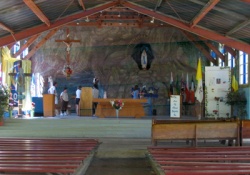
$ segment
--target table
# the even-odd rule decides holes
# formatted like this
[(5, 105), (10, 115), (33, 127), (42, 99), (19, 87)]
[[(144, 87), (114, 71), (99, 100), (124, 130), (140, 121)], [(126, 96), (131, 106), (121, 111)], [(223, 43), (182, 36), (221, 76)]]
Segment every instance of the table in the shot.
[(128, 98), (124, 99), (112, 99), (114, 98), (105, 99), (93, 98), (93, 102), (97, 102), (98, 103), (96, 111), (96, 116), (101, 117), (99, 118), (110, 117), (115, 117), (116, 115), (116, 111), (111, 105), (110, 101), (113, 100), (122, 100), (120, 101), (124, 102), (124, 106), (119, 112), (119, 117), (133, 117), (138, 118), (143, 117), (145, 116), (145, 112), (143, 107), (143, 103), (147, 103), (147, 99), (132, 99)]

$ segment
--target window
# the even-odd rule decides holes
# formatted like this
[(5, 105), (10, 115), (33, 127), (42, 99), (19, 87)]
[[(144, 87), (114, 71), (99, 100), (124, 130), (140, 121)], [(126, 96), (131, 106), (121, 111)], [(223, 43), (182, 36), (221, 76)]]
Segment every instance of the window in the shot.
[[(16, 42), (16, 43), (13, 48), (13, 54), (15, 54), (20, 48), (20, 41)], [(16, 58), (20, 59), (20, 55), (19, 54)]]
[(239, 51), (239, 84), (242, 85), (248, 84), (248, 54), (245, 53), (241, 51)]
[[(22, 56), (22, 58), (25, 58), (28, 54), (29, 52), (28, 47), (23, 51)], [(25, 44), (27, 41), (24, 42), (24, 43)]]
[[(210, 50), (210, 54), (216, 61), (216, 55), (214, 51)], [(213, 62), (210, 62), (210, 66), (214, 66)]]
[(228, 65), (228, 67), (232, 68), (231, 69), (235, 67), (235, 59), (229, 52), (227, 55)]
[[(219, 53), (220, 51), (224, 56), (225, 51), (224, 46), (223, 44), (219, 44), (219, 48), (218, 46)], [(221, 67), (225, 67), (225, 63), (220, 57), (219, 59), (219, 66)]]

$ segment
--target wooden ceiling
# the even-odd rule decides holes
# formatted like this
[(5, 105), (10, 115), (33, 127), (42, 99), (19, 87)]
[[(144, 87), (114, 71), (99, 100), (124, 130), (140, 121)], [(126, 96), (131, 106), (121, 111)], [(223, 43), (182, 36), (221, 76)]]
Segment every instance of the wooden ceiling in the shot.
[[(196, 41), (203, 41), (210, 49), (214, 50), (219, 57), (224, 60), (224, 55), (219, 52), (213, 44), (213, 41), (224, 44), (230, 53), (235, 55), (234, 49), (243, 51), (250, 54), (250, 0), (157, 0), (66, 0), (25, 0), (21, 1), (11, 0), (6, 1), (0, 1), (0, 47), (7, 45), (11, 48), (15, 42), (20, 40), (27, 39), (27, 41), (20, 50), (29, 47), (38, 37), (42, 32), (50, 31), (43, 40), (39, 44), (36, 49), (42, 46), (48, 38), (53, 36), (56, 31), (61, 27), (66, 25), (80, 27), (94, 26), (99, 28), (108, 26), (109, 27), (160, 27), (173, 26), (183, 31), (184, 35), (199, 48), (201, 46), (197, 45)], [(215, 63), (214, 59), (204, 49), (200, 49), (209, 60)], [(25, 59), (28, 59), (33, 55), (31, 54)]]

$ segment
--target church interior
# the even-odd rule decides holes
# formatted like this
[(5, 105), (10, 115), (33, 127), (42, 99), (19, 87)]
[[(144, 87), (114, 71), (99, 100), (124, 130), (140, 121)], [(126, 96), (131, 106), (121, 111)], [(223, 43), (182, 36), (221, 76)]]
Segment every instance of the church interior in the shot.
[(250, 162), (245, 155), (249, 153), (250, 124), (249, 117), (250, 110), (248, 62), (250, 51), (250, 0), (117, 0), (9, 0), (0, 2), (0, 150), (0, 174), (36, 174), (40, 175), (51, 174), (121, 175), (192, 174), (250, 174)]

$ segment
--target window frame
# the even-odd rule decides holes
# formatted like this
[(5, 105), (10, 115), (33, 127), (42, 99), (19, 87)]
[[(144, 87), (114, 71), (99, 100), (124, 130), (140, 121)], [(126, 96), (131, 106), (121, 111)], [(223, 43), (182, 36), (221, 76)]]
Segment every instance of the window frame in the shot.
[[(237, 62), (238, 60), (238, 67), (237, 65), (238, 70), (237, 72), (239, 76), (238, 77), (238, 81), (239, 87), (248, 87), (249, 85), (249, 54), (246, 53), (242, 51), (238, 51), (238, 57)], [(246, 80), (244, 81), (248, 81), (244, 84), (241, 84), (241, 79), (240, 79), (242, 74), (241, 73), (241, 65), (245, 65), (243, 69), (243, 75), (246, 74), (247, 74), (243, 81)], [(240, 63), (241, 57), (242, 54), (243, 56), (243, 64)], [(244, 69), (248, 69), (247, 72)]]

